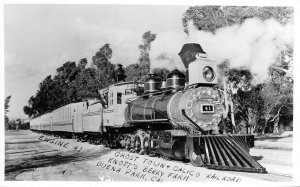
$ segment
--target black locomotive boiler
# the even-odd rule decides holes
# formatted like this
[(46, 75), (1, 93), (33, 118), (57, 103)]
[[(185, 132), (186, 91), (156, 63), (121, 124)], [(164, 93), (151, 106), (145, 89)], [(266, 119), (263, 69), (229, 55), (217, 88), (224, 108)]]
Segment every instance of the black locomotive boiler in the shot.
[[(159, 155), (178, 160), (188, 160), (195, 166), (200, 166), (215, 169), (266, 173), (264, 168), (249, 155), (249, 149), (254, 146), (254, 135), (224, 134), (220, 130), (227, 115), (228, 107), (224, 96), (225, 92), (219, 88), (217, 82), (218, 76), (216, 63), (206, 58), (206, 54), (199, 44), (192, 43), (183, 45), (179, 55), (186, 69), (185, 74), (176, 69), (169, 73), (164, 82), (154, 74), (150, 74), (144, 83), (144, 93), (139, 96), (135, 90), (143, 84), (139, 82), (121, 82), (99, 91), (101, 97), (99, 101), (87, 105), (83, 103), (79, 109), (74, 109), (75, 113), (68, 118), (70, 127), (68, 131), (65, 127), (58, 131), (60, 123), (55, 125), (53, 115), (50, 115), (48, 125), (51, 124), (47, 130), (43, 130), (43, 123), (37, 120), (32, 122), (31, 129), (48, 133), (72, 134), (72, 136), (81, 139), (87, 139), (92, 142), (100, 143), (110, 147), (122, 147), (138, 154)], [(70, 120), (73, 115), (74, 120)]]

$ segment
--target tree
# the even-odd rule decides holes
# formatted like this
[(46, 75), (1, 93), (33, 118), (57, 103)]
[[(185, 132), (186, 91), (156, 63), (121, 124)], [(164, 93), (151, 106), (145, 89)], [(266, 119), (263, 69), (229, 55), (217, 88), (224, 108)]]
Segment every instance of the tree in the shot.
[[(246, 128), (249, 127), (254, 131), (257, 130), (260, 125), (259, 123), (259, 119), (261, 119), (263, 108), (263, 99), (260, 94), (261, 86), (262, 85), (257, 85), (259, 86), (254, 87), (250, 90), (242, 91), (244, 90), (239, 89), (236, 94), (233, 95), (234, 106), (235, 110), (235, 114), (236, 120), (240, 122), (244, 121), (246, 124)], [(240, 129), (243, 127), (239, 127)]]
[(142, 37), (143, 42), (144, 43), (139, 45), (140, 55), (139, 60), (139, 64), (141, 76), (142, 81), (143, 79), (144, 81), (146, 77), (150, 72), (150, 59), (149, 54), (151, 47), (151, 42), (153, 42), (155, 40), (156, 36), (156, 34), (152, 34), (151, 31), (148, 31), (144, 33)]
[(114, 83), (115, 73), (115, 65), (110, 62), (110, 60), (112, 56), (112, 49), (110, 48), (108, 43), (106, 44), (100, 48), (92, 58), (92, 62), (93, 64), (96, 68), (97, 80), (99, 84), (98, 85), (98, 89), (101, 89), (110, 85)]
[(291, 101), (293, 97), (293, 82), (289, 79), (290, 78), (285, 76), (286, 72), (284, 71), (279, 72), (275, 69), (270, 68), (270, 76), (269, 80), (265, 82), (261, 91), (261, 95), (264, 101), (264, 108), (263, 113), (264, 123), (261, 128), (262, 128), (262, 133), (269, 132), (274, 132), (274, 131), (278, 132), (279, 128), (278, 123), (282, 114), (283, 109), (288, 107), (289, 101)]
[(98, 90), (97, 92), (98, 86), (97, 76), (96, 73), (96, 69), (92, 68), (84, 68), (83, 70), (82, 68), (75, 80), (75, 81), (72, 82), (72, 86), (75, 88), (77, 93), (78, 99), (83, 97), (87, 95), (94, 96), (96, 97), (98, 94)]
[(129, 81), (134, 81), (134, 80), (136, 81), (140, 79), (141, 76), (142, 78), (142, 75), (140, 71), (140, 67), (139, 64), (135, 63), (137, 64), (131, 64), (126, 67), (125, 66), (124, 72), (125, 70), (126, 79), (124, 80)]
[(19, 119), (9, 121), (8, 124), (8, 129), (11, 130), (19, 130), (21, 128), (22, 124), (21, 119), (17, 118)]
[[(49, 75), (39, 84), (39, 88), (33, 97), (32, 95), (28, 101), (28, 105), (24, 106), (23, 109), (24, 113), (31, 117), (35, 117), (51, 111), (72, 102), (82, 101), (82, 98), (86, 96), (98, 96), (98, 90), (104, 87), (106, 87), (118, 80), (123, 80), (127, 77), (124, 74), (124, 70), (121, 65), (118, 65), (119, 69), (115, 70), (115, 64), (114, 66), (110, 61), (112, 55), (112, 51), (108, 43), (101, 47), (92, 58), (92, 67), (86, 67), (88, 63), (86, 58), (83, 58), (77, 63), (69, 61), (65, 63), (60, 67), (57, 68), (56, 73), (53, 78)], [(115, 77), (115, 71), (118, 73)]]
[[(251, 83), (253, 76), (250, 70), (242, 68), (231, 68), (229, 63), (226, 61), (218, 65), (218, 69), (219, 69), (221, 74), (220, 78), (223, 79), (225, 78), (226, 80), (229, 84), (230, 92), (235, 93), (236, 93), (236, 91), (240, 89), (245, 91), (251, 89), (252, 86)], [(219, 80), (219, 84), (222, 84), (222, 81), (224, 80)]]
[(38, 114), (37, 105), (36, 98), (33, 96), (32, 95), (28, 101), (28, 105), (23, 107), (23, 109), (24, 113), (28, 115), (30, 117), (39, 115)]
[(156, 34), (152, 34), (151, 31), (148, 31), (144, 33), (142, 37), (142, 44), (139, 45), (138, 48), (140, 52), (140, 57), (139, 55), (138, 63), (134, 64), (131, 64), (126, 67), (125, 67), (126, 81), (134, 81), (132, 80), (139, 81), (144, 81), (150, 72), (150, 59), (149, 54), (151, 47), (151, 42), (153, 42), (155, 40), (156, 36)]
[[(218, 65), (220, 75), (219, 78), (218, 83), (222, 89), (226, 92), (227, 96), (227, 97), (224, 98), (227, 100), (228, 110), (225, 112), (229, 114), (225, 120), (227, 124), (226, 125), (226, 126), (231, 128), (229, 129), (237, 130), (235, 120), (236, 122), (235, 114), (237, 113), (235, 107), (239, 106), (235, 96), (236, 95), (238, 91), (250, 91), (252, 88), (251, 81), (253, 77), (250, 71), (246, 69), (240, 68), (231, 68), (229, 63), (227, 62), (229, 61), (224, 61), (224, 62)], [(244, 111), (243, 117), (244, 121), (249, 126), (248, 122), (251, 121), (255, 120), (256, 116), (251, 114), (253, 114), (253, 111), (249, 112)], [(240, 109), (243, 110), (245, 109)]]
[(96, 74), (96, 68), (86, 68), (87, 62), (86, 58), (82, 58), (78, 63), (67, 61), (69, 62), (64, 63), (61, 67), (57, 68), (56, 74), (53, 78), (49, 75), (39, 84), (39, 88), (36, 93), (36, 95), (31, 97), (28, 102), (28, 105), (23, 107), (24, 113), (31, 117), (35, 117), (56, 109), (62, 106), (72, 102), (76, 102), (81, 101), (83, 97), (87, 95), (97, 97), (98, 93), (97, 89), (99, 84)]
[(117, 64), (118, 67), (115, 73), (115, 80), (116, 82), (125, 81), (126, 77), (125, 72), (123, 68), (123, 65), (121, 64)]
[(55, 107), (57, 107), (76, 101), (78, 97), (76, 89), (72, 83), (76, 78), (80, 71), (80, 67), (79, 69), (75, 62), (71, 62), (69, 61), (65, 63), (62, 66), (57, 69), (57, 75), (54, 76), (53, 83), (54, 88), (53, 89), (53, 98), (55, 98)]
[(41, 115), (57, 108), (63, 105), (76, 100), (77, 96), (76, 88), (71, 84), (76, 78), (81, 69), (77, 67), (75, 62), (69, 62), (64, 63), (61, 67), (57, 68), (56, 74), (53, 79), (50, 74), (39, 84), (39, 88), (34, 96), (31, 97), (28, 102), (28, 105), (23, 107), (24, 113), (30, 117), (34, 116), (33, 117)]
[(10, 108), (9, 104), (11, 97), (12, 96), (8, 96), (7, 98), (6, 96), (5, 103), (5, 115), (6, 115), (8, 111), (9, 113), (9, 106)]
[(4, 107), (5, 105), (4, 109), (5, 107), (5, 116), (4, 114), (5, 120), (5, 125), (7, 125), (9, 121), (9, 119), (7, 115), (6, 115), (9, 111), (9, 106), (10, 108), (9, 103), (11, 99), (11, 96), (9, 96), (5, 98)]
[(276, 19), (278, 21), (283, 24), (285, 24), (292, 20), (293, 14), (293, 8), (287, 7), (265, 7), (243, 6), (193, 6), (188, 9), (184, 14), (182, 20), (183, 25), (184, 29), (184, 32), (189, 33), (188, 29), (188, 25), (191, 20), (198, 30), (202, 30), (207, 31), (214, 33), (218, 29), (224, 27), (243, 23), (245, 19), (249, 18), (256, 17), (262, 20), (266, 20), (272, 18)]
[(34, 112), (32, 108), (32, 107), (26, 105), (26, 106), (23, 107), (23, 110), (25, 114), (29, 116), (29, 117), (34, 116)]
[(88, 63), (86, 58), (84, 58), (80, 60), (78, 64), (78, 67), (81, 69), (85, 69), (87, 64)]

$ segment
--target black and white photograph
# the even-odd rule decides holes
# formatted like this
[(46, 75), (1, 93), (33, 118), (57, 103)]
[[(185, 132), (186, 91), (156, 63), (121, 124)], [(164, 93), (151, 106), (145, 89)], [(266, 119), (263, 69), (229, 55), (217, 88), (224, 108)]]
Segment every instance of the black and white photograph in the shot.
[[(39, 181), (43, 185), (55, 181), (60, 185), (77, 184), (73, 182), (90, 182), (93, 186), (103, 182), (195, 182), (209, 182), (217, 185), (250, 184), (258, 183), (279, 186), (296, 186), (300, 184), (297, 169), (299, 154), (299, 126), (294, 125), (299, 117), (295, 111), (298, 98), (293, 95), (296, 90), (297, 39), (296, 23), (300, 1), (270, 1), (244, 1), (222, 2), (188, 1), (169, 4), (163, 2), (133, 3), (90, 1), (74, 3), (68, 2), (8, 2), (2, 2), (1, 69), (1, 101), (4, 105), (1, 124), (1, 144), (2, 157), (1, 186), (23, 186), (23, 182)], [(26, 183), (30, 186), (37, 183)]]

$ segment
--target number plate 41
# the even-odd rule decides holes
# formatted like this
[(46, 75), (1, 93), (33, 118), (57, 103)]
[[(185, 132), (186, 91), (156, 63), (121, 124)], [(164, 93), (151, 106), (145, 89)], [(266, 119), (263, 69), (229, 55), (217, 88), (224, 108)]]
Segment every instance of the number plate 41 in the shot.
[(204, 113), (214, 113), (214, 105), (212, 104), (202, 104), (201, 107), (201, 112)]

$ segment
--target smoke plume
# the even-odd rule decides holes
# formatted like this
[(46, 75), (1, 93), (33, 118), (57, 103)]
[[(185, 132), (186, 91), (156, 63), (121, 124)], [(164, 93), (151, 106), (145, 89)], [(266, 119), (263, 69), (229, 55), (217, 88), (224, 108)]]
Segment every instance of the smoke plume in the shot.
[(150, 67), (151, 69), (160, 68), (166, 68), (170, 70), (174, 69), (175, 67), (181, 70), (184, 70), (184, 67), (178, 54), (181, 49), (182, 45), (186, 42), (187, 38), (187, 37), (184, 32), (180, 33), (168, 32), (166, 33), (158, 33), (156, 38), (157, 39), (152, 42), (151, 46), (150, 55), (150, 60), (151, 64)]
[[(174, 66), (178, 66), (182, 69), (183, 65), (179, 65), (178, 60), (181, 64), (179, 57), (175, 57), (180, 50), (183, 43), (199, 43), (207, 54), (210, 59), (214, 60), (218, 63), (224, 62), (225, 60), (229, 62), (231, 67), (236, 68), (248, 68), (254, 75), (253, 83), (255, 84), (263, 82), (268, 76), (268, 68), (276, 62), (281, 51), (288, 45), (292, 45), (293, 39), (292, 24), (281, 25), (280, 23), (273, 19), (263, 21), (256, 18), (246, 19), (243, 24), (226, 27), (217, 30), (215, 34), (208, 32), (197, 30), (191, 22), (189, 25), (189, 36), (186, 40), (181, 36), (171, 39), (164, 38), (165, 42), (157, 42), (157, 46), (153, 45), (152, 49), (159, 50), (154, 47), (159, 47), (165, 58), (158, 58), (160, 54), (151, 59), (153, 63), (153, 67), (158, 66), (164, 66), (170, 69)], [(166, 47), (164, 51), (161, 47)], [(180, 45), (179, 43), (183, 41)]]

